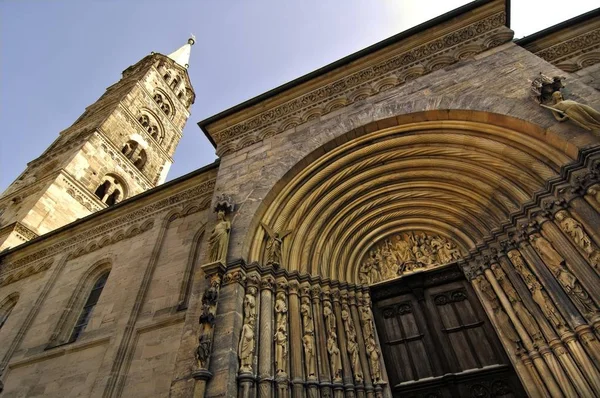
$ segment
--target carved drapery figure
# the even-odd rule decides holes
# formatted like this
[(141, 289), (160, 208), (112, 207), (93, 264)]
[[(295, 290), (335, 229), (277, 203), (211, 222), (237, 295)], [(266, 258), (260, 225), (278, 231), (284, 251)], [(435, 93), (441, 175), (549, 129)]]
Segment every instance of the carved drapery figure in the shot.
[(316, 354), (315, 349), (315, 340), (313, 332), (306, 332), (303, 337), (303, 343), (305, 358), (304, 356), (306, 367), (306, 373), (309, 378), (313, 378), (316, 377), (316, 362), (315, 358)]
[(576, 277), (565, 267), (565, 261), (560, 255), (552, 246), (550, 242), (539, 234), (532, 234), (530, 239), (535, 249), (540, 255), (545, 263), (570, 297), (580, 306), (587, 315), (592, 315), (597, 312), (597, 308), (595, 304), (584, 289)]
[(255, 334), (254, 329), (255, 321), (255, 317), (251, 317), (245, 322), (243, 326), (238, 349), (240, 362), (240, 373), (252, 373), (252, 366), (253, 356), (255, 349)]
[(262, 222), (261, 223), (262, 227), (264, 228), (267, 233), (268, 237), (268, 241), (266, 247), (266, 264), (271, 265), (277, 268), (281, 265), (282, 261), (282, 247), (284, 238), (292, 232), (291, 230), (287, 230), (281, 233), (275, 232), (269, 226)]
[(380, 383), (382, 380), (381, 370), (380, 363), (380, 354), (377, 348), (376, 342), (372, 336), (366, 338), (366, 349), (369, 359), (369, 363), (371, 371), (371, 376), (374, 383)]
[(325, 319), (325, 323), (328, 336), (336, 333), (336, 318), (334, 313), (333, 312), (332, 307), (330, 302), (326, 301), (323, 304), (323, 315)]
[(287, 307), (285, 293), (283, 292), (278, 292), (276, 295), (275, 307), (276, 317), (276, 329), (283, 328), (283, 330), (287, 331), (287, 315), (288, 309)]
[(590, 106), (571, 100), (565, 100), (560, 91), (555, 91), (552, 95), (553, 102), (552, 106), (541, 105), (551, 110), (555, 119), (561, 122), (568, 120), (572, 121), (576, 124), (588, 131), (596, 130), (600, 130), (600, 113)]
[(374, 329), (373, 322), (369, 308), (365, 305), (359, 307), (359, 313), (360, 321), (362, 326), (365, 339), (367, 339), (370, 337), (374, 337), (375, 334)]
[(393, 278), (416, 269), (445, 264), (461, 258), (461, 254), (455, 244), (443, 236), (431, 235), (421, 232), (407, 233), (395, 235), (377, 244), (369, 250), (368, 254), (359, 267), (358, 272), (358, 278), (361, 284), (370, 284)]
[(485, 299), (489, 304), (498, 323), (499, 328), (504, 337), (515, 343), (518, 348), (521, 340), (514, 329), (508, 316), (503, 310), (493, 289), (488, 281), (483, 275), (480, 275), (475, 278)]
[(203, 326), (200, 332), (199, 343), (196, 352), (196, 357), (199, 369), (207, 369), (212, 345), (212, 334), (215, 323), (216, 309), (221, 280), (220, 274), (213, 274), (210, 279), (210, 285), (205, 291), (202, 297), (202, 311), (198, 322)]
[(279, 326), (274, 336), (275, 344), (275, 363), (276, 375), (285, 375), (287, 367), (287, 332), (285, 328), (281, 326)]
[(519, 253), (513, 250), (508, 253), (509, 258), (521, 276), (532, 295), (532, 299), (536, 302), (546, 317), (557, 330), (561, 331), (566, 327), (558, 311), (537, 279), (528, 269)]
[(225, 265), (226, 259), (227, 249), (231, 224), (225, 217), (225, 213), (223, 210), (219, 210), (217, 214), (217, 223), (212, 232), (209, 238), (209, 261), (213, 262), (219, 261)]
[(358, 382), (362, 382), (363, 376), (360, 364), (359, 351), (357, 340), (356, 330), (355, 330), (348, 305), (344, 303), (342, 305), (341, 316), (344, 326), (346, 337), (347, 351), (349, 355), (355, 381)]
[(257, 291), (256, 287), (252, 286), (248, 288), (248, 290), (244, 298), (244, 318), (249, 319), (252, 317), (256, 317), (256, 297)]
[(306, 333), (314, 331), (313, 318), (311, 312), (311, 305), (309, 297), (302, 297), (300, 309), (305, 334)]
[(491, 268), (498, 282), (508, 298), (512, 306), (514, 311), (531, 337), (535, 340), (541, 340), (542, 336), (537, 324), (530, 312), (524, 306), (517, 292), (514, 288), (501, 267), (497, 264), (493, 264)]
[(587, 256), (592, 266), (596, 267), (600, 267), (600, 251), (594, 249), (594, 245), (581, 224), (573, 218), (572, 219), (566, 211), (562, 210), (556, 213), (555, 217), (561, 228)]
[(337, 345), (337, 337), (336, 333), (329, 333), (327, 339), (327, 350), (329, 354), (332, 374), (334, 381), (341, 380), (342, 368), (341, 358), (339, 349)]

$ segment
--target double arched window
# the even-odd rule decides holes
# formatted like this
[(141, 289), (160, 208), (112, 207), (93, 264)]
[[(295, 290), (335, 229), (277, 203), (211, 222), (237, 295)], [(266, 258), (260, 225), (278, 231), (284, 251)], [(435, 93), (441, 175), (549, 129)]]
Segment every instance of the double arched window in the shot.
[(166, 100), (162, 94), (158, 93), (157, 92), (154, 96), (154, 100), (161, 109), (165, 114), (165, 115), (170, 116), (171, 114), (171, 107), (167, 100)]
[(0, 330), (4, 326), (8, 319), (19, 298), (18, 293), (12, 293), (3, 300), (0, 304)]
[[(126, 195), (125, 185), (120, 178), (113, 175), (108, 175), (104, 177), (104, 178), (102, 183), (97, 187), (95, 191), (95, 195), (103, 202), (110, 206), (111, 206), (121, 201)], [(141, 166), (142, 168), (145, 161), (145, 151), (144, 153), (144, 161)]]
[(140, 146), (137, 141), (133, 140), (129, 140), (122, 148), (122, 152), (126, 157), (132, 161), (135, 167), (141, 171), (145, 165), (147, 160), (146, 150), (140, 148)]
[(61, 316), (49, 342), (48, 349), (63, 344), (71, 343), (79, 339), (91, 320), (94, 310), (98, 303), (109, 276), (111, 269), (109, 263), (103, 263), (98, 266), (91, 268), (81, 280), (75, 290)]
[(143, 114), (138, 117), (139, 124), (140, 123), (152, 138), (156, 140), (159, 144), (163, 142), (164, 136), (161, 129), (158, 127), (157, 123), (153, 120), (146, 114)]

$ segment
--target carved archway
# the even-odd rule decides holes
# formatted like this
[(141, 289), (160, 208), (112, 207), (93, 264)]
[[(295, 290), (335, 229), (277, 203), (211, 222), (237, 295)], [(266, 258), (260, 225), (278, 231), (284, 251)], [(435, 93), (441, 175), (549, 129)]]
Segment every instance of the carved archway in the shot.
[(249, 261), (264, 262), (267, 239), (259, 221), (271, 226), (274, 231), (293, 230), (283, 244), (282, 266), (290, 271), (297, 271), (336, 280), (358, 283), (358, 266), (371, 246), (393, 234), (421, 231), (445, 237), (456, 243), (463, 255), (490, 239), (509, 222), (511, 214), (519, 211), (549, 179), (558, 175), (561, 166), (574, 159), (565, 151), (567, 144), (545, 139), (549, 133), (532, 124), (505, 116), (483, 112), (429, 111), (389, 119), (356, 129), (315, 152), (288, 173), (281, 184), (265, 200), (262, 212), (254, 219), (255, 231), (249, 243)]

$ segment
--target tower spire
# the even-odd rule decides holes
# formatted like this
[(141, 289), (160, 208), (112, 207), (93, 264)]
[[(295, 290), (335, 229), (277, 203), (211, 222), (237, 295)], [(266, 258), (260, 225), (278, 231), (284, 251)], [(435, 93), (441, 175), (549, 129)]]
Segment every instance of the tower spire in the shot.
[(189, 60), (191, 52), (191, 47), (195, 42), (195, 36), (192, 34), (188, 40), (186, 44), (185, 44), (175, 51), (168, 55), (168, 57), (175, 61), (178, 64), (188, 69), (189, 64)]

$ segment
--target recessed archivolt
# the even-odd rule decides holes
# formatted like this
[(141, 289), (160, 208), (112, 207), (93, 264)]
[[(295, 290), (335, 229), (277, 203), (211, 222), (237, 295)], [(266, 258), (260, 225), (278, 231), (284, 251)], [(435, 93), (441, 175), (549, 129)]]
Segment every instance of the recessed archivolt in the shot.
[(287, 269), (307, 272), (325, 277), (355, 282), (359, 262), (374, 243), (394, 233), (417, 230), (441, 235), (455, 242), (465, 255), (488, 237), (539, 190), (543, 188), (546, 181), (559, 173), (560, 167), (573, 159), (538, 138), (539, 128), (528, 128), (526, 133), (495, 125), (463, 120), (441, 120), (410, 123), (388, 128), (362, 135), (334, 148), (295, 174), (286, 176), (289, 181), (274, 198), (266, 210), (253, 221), (255, 228), (248, 257), (250, 261), (262, 261), (265, 248), (265, 233), (258, 225), (258, 220), (272, 225), (275, 230), (294, 230), (284, 243), (283, 264)]

